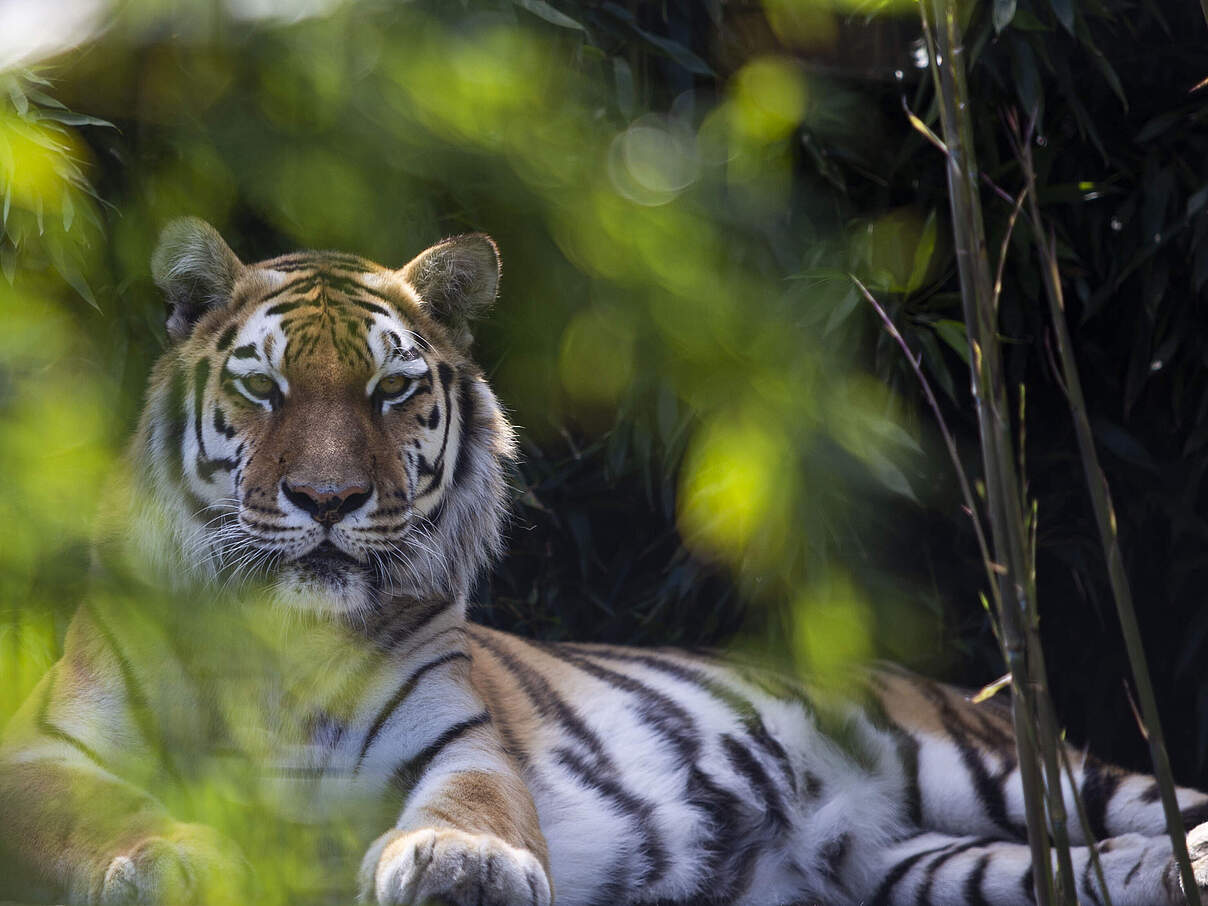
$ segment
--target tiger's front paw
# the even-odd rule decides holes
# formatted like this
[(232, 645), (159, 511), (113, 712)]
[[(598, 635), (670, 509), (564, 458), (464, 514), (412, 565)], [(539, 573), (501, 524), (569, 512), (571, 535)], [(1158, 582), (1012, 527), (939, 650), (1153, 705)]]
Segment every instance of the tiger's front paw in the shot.
[(1186, 840), (1193, 871), (1200, 892), (1208, 892), (1208, 822), (1199, 825), (1188, 832)]
[(249, 873), (245, 861), (234, 845), (212, 829), (202, 825), (178, 824), (162, 835), (149, 836), (110, 860), (103, 876), (99, 901), (102, 906), (224, 906), (242, 903)]
[(474, 835), (451, 829), (422, 829), (414, 831), (393, 830), (379, 838), (371, 848), (362, 865), (361, 881), (362, 897), (368, 899), (371, 894), (380, 906), (410, 906), (432, 902), (442, 902), (462, 906), (549, 906), (551, 899), (550, 885), (542, 865), (532, 853), (512, 846), (491, 835)]

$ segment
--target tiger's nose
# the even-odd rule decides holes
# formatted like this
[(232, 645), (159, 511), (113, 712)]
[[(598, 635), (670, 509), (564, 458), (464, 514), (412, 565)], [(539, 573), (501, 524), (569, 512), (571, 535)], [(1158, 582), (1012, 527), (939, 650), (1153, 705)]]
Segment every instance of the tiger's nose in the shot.
[(371, 495), (372, 488), (364, 485), (351, 485), (336, 489), (326, 487), (318, 488), (304, 484), (294, 485), (283, 479), (281, 487), (284, 495), (293, 505), (310, 514), (313, 519), (323, 525), (334, 525), (366, 503)]

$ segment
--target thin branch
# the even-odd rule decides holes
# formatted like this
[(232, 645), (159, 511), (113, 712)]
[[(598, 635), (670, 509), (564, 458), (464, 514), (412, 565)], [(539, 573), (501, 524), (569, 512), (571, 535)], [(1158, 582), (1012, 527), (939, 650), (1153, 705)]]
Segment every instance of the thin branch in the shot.
[(1046, 242), (1035, 190), (1035, 174), (1030, 143), (1020, 141), (1017, 133), (1015, 139), (1016, 152), (1029, 189), (1031, 219), (1066, 388), (1066, 393), (1112, 590), (1139, 699), (1152, 761), (1174, 854), (1179, 867), (1184, 893), (1190, 906), (1200, 906), (1199, 892), (1188, 853), (1169, 760), (1131, 593), (1120, 550), (1110, 490), (1099, 462), (1067, 324), (1054, 235), (1051, 231)]
[(955, 440), (947, 425), (937, 400), (922, 370), (918, 360), (886, 311), (861, 281), (853, 274), (848, 274), (851, 280), (876, 312), (890, 335), (903, 351), (922, 389), (927, 402), (935, 417), (959, 483), (966, 510), (970, 517), (992, 592), (997, 596), (997, 572), (1002, 568), (996, 566), (990, 552), (981, 524), (981, 520), (974, 495), (959, 456)]

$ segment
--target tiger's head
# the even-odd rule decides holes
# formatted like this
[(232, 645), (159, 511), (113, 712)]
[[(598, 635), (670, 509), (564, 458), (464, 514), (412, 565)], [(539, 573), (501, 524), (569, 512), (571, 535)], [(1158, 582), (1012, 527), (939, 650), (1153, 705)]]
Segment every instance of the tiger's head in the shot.
[(479, 368), (468, 358), (469, 322), (494, 302), (500, 273), (496, 247), (486, 235), (472, 234), (444, 240), (396, 271), (342, 252), (304, 252), (244, 265), (213, 228), (194, 218), (169, 223), (152, 258), (152, 275), (168, 300), (170, 346), (153, 371), (148, 400), (131, 454), (135, 477), (144, 490), (135, 536), (152, 559), (209, 579), (260, 577), (291, 605), (328, 614), (360, 616), (396, 595), (429, 598), (465, 597), (476, 573), (499, 548), (506, 493), (502, 464), (512, 454), (512, 432)]

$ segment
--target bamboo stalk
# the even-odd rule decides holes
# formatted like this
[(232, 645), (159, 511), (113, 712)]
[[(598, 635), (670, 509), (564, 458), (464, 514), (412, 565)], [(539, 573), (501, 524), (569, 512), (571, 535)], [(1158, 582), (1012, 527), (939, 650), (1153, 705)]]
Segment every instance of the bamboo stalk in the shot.
[[(920, 7), (939, 104), (946, 160), (955, 249), (971, 358), (971, 384), (978, 417), (988, 506), (995, 550), (1000, 566), (998, 606), (1004, 656), (1012, 676), (1012, 710), (1037, 902), (1049, 906), (1054, 902), (1048, 832), (1045, 819), (1045, 789), (1036, 734), (1038, 699), (1048, 699), (1035, 623), (1035, 595), (1024, 532), (1021, 485), (1016, 471), (997, 330), (997, 307), (988, 262), (963, 61), (964, 50), (954, 7), (948, 0), (933, 0), (934, 32), (923, 3)], [(1063, 904), (1077, 904), (1068, 841), (1063, 823), (1052, 826), (1058, 845), (1058, 883)], [(1039, 706), (1047, 714), (1052, 705)], [(1053, 735), (1045, 732), (1049, 744)]]
[(1146, 658), (1118, 540), (1116, 521), (1109, 488), (1097, 455), (1065, 315), (1064, 301), (1056, 255), (1055, 238), (1045, 241), (1035, 189), (1035, 175), (1029, 140), (1020, 141), (1017, 121), (1013, 121), (1015, 151), (1027, 181), (1031, 222), (1042, 267), (1045, 288), (1058, 348), (1066, 394), (1074, 423), (1078, 445), (1114, 598), (1139, 699), (1152, 761), (1161, 796), (1168, 831), (1179, 868), (1185, 896), (1190, 906), (1200, 906), (1200, 898), (1186, 845), (1186, 839)]

